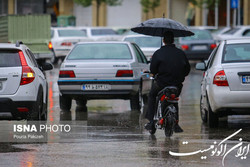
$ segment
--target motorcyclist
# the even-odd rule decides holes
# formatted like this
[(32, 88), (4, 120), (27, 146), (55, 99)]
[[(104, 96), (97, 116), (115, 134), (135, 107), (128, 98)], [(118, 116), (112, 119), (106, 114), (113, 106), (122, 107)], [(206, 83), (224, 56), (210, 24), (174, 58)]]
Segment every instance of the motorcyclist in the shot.
[[(148, 108), (146, 112), (146, 118), (150, 121), (144, 126), (148, 130), (152, 130), (154, 124), (153, 120), (156, 109), (156, 99), (158, 92), (167, 86), (176, 86), (179, 90), (179, 95), (183, 86), (182, 84), (185, 79), (185, 77), (189, 74), (190, 70), (190, 65), (186, 56), (184, 52), (180, 49), (176, 48), (174, 41), (174, 36), (172, 32), (168, 31), (164, 33), (163, 41), (165, 45), (163, 46), (154, 53), (151, 60), (150, 69), (151, 72), (155, 78), (154, 82), (153, 82), (151, 90), (149, 94), (148, 103)], [(175, 127), (175, 132), (183, 132), (182, 128), (181, 128), (178, 123)], [(178, 105), (177, 103), (177, 120), (179, 120)]]

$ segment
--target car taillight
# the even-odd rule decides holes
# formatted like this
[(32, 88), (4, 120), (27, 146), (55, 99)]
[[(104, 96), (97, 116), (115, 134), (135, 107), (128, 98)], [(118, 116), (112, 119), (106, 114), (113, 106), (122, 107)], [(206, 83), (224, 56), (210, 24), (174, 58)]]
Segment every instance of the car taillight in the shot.
[(222, 71), (217, 72), (214, 77), (213, 84), (217, 85), (218, 86), (229, 86), (228, 83), (224, 70), (220, 70)]
[(35, 77), (35, 72), (31, 69), (33, 68), (29, 67), (24, 56), (23, 52), (21, 51), (17, 52), (19, 53), (19, 55), (22, 67), (22, 76), (21, 80), (20, 85), (25, 85), (30, 83), (34, 81)]
[(116, 74), (116, 77), (133, 77), (133, 70), (118, 70)]
[(181, 46), (182, 50), (188, 50), (189, 48), (189, 46), (187, 45), (183, 45)]
[(49, 42), (48, 47), (49, 49), (53, 49), (53, 46), (51, 42)]
[(70, 42), (65, 42), (61, 43), (61, 46), (71, 46), (73, 44)]
[(211, 50), (215, 48), (216, 48), (217, 45), (215, 44), (211, 44), (210, 47)]
[(60, 71), (59, 74), (59, 78), (75, 78), (75, 74), (74, 71), (70, 70), (72, 71)]

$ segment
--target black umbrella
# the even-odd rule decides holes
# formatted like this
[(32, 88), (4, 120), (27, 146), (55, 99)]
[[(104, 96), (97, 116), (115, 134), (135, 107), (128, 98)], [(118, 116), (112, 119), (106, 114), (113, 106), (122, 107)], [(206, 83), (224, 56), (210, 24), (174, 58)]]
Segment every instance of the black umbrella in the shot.
[(163, 18), (155, 18), (143, 22), (138, 25), (137, 27), (131, 28), (131, 30), (137, 33), (147, 35), (154, 36), (158, 36), (163, 37), (163, 35), (166, 31), (170, 31), (173, 32), (174, 36), (177, 37), (183, 37), (190, 36), (194, 35), (194, 33), (190, 31), (187, 27), (180, 23), (174, 20)]

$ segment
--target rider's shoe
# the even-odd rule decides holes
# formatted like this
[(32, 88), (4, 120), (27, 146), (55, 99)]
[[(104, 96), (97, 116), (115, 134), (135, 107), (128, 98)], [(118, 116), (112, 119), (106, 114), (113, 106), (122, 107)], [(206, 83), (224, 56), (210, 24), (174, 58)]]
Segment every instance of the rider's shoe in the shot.
[(155, 122), (151, 121), (149, 122), (146, 124), (145, 124), (144, 128), (147, 130), (152, 130), (154, 125), (154, 123)]
[(180, 124), (176, 124), (174, 130), (175, 133), (179, 133), (183, 132), (183, 129), (178, 125)]

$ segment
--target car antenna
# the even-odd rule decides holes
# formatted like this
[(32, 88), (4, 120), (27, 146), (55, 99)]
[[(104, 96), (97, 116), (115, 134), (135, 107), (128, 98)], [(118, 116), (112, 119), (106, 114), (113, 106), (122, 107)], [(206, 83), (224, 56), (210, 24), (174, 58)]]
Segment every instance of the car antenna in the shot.
[(16, 41), (16, 47), (19, 47), (21, 43), (22, 44), (24, 43), (21, 41)]

